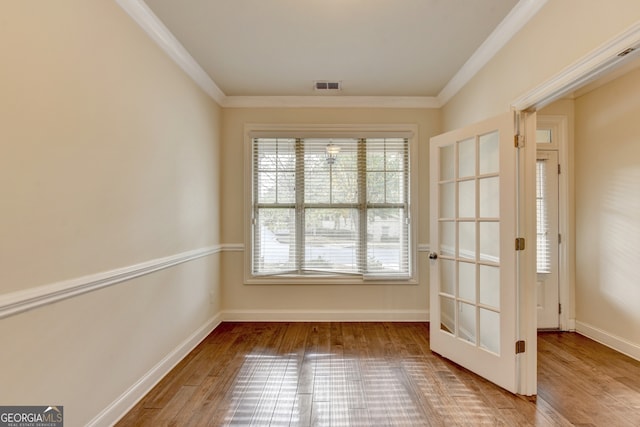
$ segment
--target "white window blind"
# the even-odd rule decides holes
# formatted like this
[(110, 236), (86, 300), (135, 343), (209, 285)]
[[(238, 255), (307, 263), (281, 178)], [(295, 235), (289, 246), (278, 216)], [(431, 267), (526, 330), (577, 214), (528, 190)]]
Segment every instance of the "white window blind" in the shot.
[(537, 191), (536, 195), (537, 217), (537, 273), (550, 273), (551, 265), (551, 251), (549, 235), (549, 218), (548, 205), (547, 182), (546, 182), (548, 162), (546, 159), (538, 159), (536, 163), (536, 182)]
[[(253, 138), (252, 143), (253, 168), (252, 271), (253, 276), (282, 275), (356, 275), (367, 278), (383, 277), (406, 278), (411, 277), (409, 202), (409, 144), (407, 138)], [(328, 156), (329, 152), (335, 153), (335, 159)]]

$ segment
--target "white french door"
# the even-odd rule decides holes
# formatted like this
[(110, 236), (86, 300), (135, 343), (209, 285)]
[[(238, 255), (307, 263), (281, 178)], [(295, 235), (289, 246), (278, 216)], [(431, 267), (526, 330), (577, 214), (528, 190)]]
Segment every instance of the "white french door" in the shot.
[(518, 273), (516, 269), (516, 230), (518, 218), (517, 150), (514, 146), (514, 116), (510, 113), (473, 125), (431, 138), (430, 147), (430, 237), (431, 242), (430, 283), (430, 344), (433, 351), (463, 366), (514, 393), (518, 391), (517, 377), (516, 346), (518, 326)]

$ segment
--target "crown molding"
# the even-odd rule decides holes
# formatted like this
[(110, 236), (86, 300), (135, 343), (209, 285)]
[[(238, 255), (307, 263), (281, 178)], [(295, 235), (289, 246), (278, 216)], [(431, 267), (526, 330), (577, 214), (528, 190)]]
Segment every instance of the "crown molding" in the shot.
[(220, 105), (227, 108), (345, 108), (440, 108), (441, 106), (437, 98), (433, 97), (407, 96), (403, 97), (395, 96), (346, 96), (335, 95), (331, 96), (227, 96)]
[(185, 71), (199, 87), (221, 106), (227, 108), (405, 108), (439, 108), (446, 104), (458, 91), (472, 79), (475, 75), (544, 5), (549, 0), (520, 0), (512, 10), (449, 82), (437, 97), (413, 96), (342, 96), (338, 95), (322, 96), (227, 96), (217, 85), (155, 14), (150, 9), (143, 0), (115, 0), (118, 5)]
[(519, 32), (530, 19), (546, 4), (548, 0), (520, 0), (511, 11), (480, 46), (447, 84), (437, 96), (440, 105), (444, 105), (464, 87), (511, 39), (515, 34)]
[(183, 69), (188, 76), (206, 93), (220, 105), (226, 96), (216, 84), (162, 22), (142, 0), (115, 0), (118, 5), (145, 31), (174, 62)]

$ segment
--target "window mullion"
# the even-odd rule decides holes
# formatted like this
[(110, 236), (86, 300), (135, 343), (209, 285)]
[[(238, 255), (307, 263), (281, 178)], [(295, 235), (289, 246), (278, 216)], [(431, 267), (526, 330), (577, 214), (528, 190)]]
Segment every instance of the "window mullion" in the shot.
[(411, 223), (413, 219), (410, 214), (411, 214), (409, 207), (410, 200), (409, 197), (410, 192), (409, 173), (410, 175), (409, 166), (409, 143), (408, 139), (404, 139), (403, 160), (403, 195), (405, 223), (404, 226), (408, 229), (401, 234), (405, 237), (405, 241), (403, 247), (404, 262), (406, 263), (409, 271), (412, 269), (411, 252), (409, 248), (411, 244), (411, 235), (410, 231), (413, 226)]
[(263, 243), (260, 239), (260, 233), (256, 232), (257, 228), (257, 221), (259, 208), (258, 201), (259, 188), (258, 181), (258, 166), (257, 162), (258, 156), (258, 139), (253, 138), (252, 141), (252, 182), (253, 186), (252, 193), (252, 206), (253, 206), (251, 218), (251, 223), (253, 238), (252, 250), (253, 250), (251, 267), (253, 274), (261, 268), (257, 265), (259, 258), (258, 254), (260, 248)]
[(357, 256), (358, 262), (358, 268), (361, 274), (366, 274), (368, 268), (367, 265), (367, 178), (366, 167), (367, 163), (366, 154), (366, 139), (359, 139), (358, 144), (357, 164), (358, 200), (359, 227), (358, 246), (358, 252)]
[(303, 273), (305, 250), (305, 242), (304, 229), (305, 225), (304, 192), (305, 188), (304, 171), (304, 148), (302, 139), (296, 137), (295, 148), (295, 201), (296, 205), (295, 212), (296, 217), (295, 222), (295, 264), (298, 275)]

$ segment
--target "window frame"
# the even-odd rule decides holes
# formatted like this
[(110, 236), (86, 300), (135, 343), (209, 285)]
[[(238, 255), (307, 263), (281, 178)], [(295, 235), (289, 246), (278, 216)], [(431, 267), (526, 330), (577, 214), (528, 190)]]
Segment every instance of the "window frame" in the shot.
[[(245, 124), (244, 129), (244, 242), (244, 284), (346, 284), (403, 284), (418, 285), (417, 251), (418, 221), (418, 171), (417, 167), (418, 149), (418, 127), (414, 124), (345, 125), (302, 125), (280, 124)], [(409, 191), (408, 195), (409, 239), (408, 253), (409, 257), (409, 275), (405, 278), (386, 276), (361, 276), (334, 274), (323, 276), (297, 275), (299, 274), (265, 276), (253, 275), (252, 268), (253, 245), (252, 224), (254, 182), (253, 159), (253, 138), (273, 138), (404, 138), (408, 139), (409, 165), (408, 179)]]

